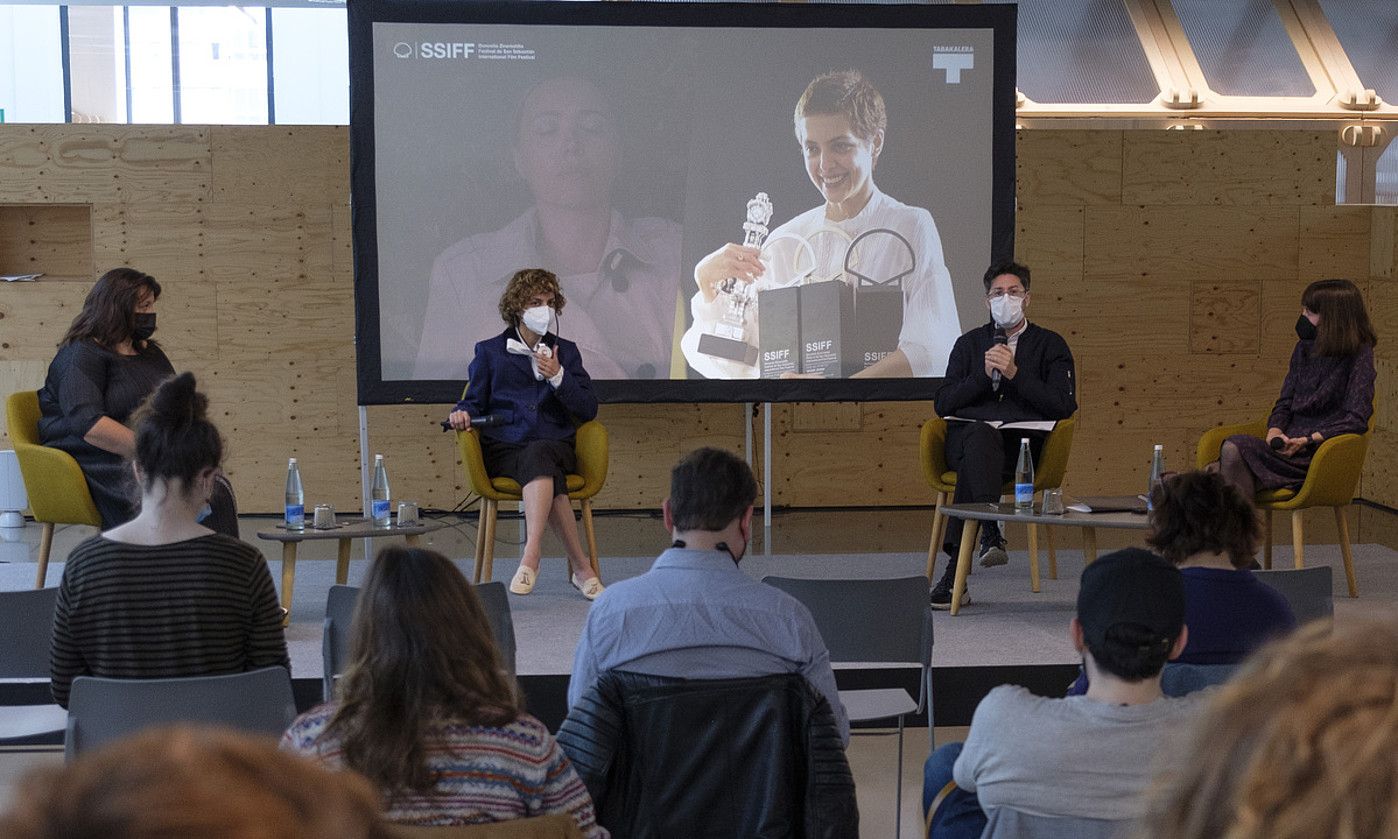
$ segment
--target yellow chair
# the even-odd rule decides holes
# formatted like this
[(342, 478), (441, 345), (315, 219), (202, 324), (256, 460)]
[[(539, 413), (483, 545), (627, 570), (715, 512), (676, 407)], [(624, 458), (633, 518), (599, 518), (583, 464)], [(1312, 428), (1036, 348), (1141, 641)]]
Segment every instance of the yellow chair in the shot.
[[(948, 517), (942, 514), (941, 507), (954, 497), (957, 475), (947, 465), (944, 451), (947, 429), (947, 422), (938, 416), (925, 421), (921, 431), (920, 456), (925, 479), (936, 495), (926, 574), (932, 580), (937, 553), (945, 537)], [(1035, 468), (1035, 490), (1060, 487), (1064, 480), (1076, 422), (1075, 416), (1058, 421), (1046, 440)], [(1040, 592), (1040, 579), (1037, 550), (1037, 526), (1029, 524), (1031, 591)], [(1050, 579), (1057, 579), (1056, 551), (1053, 542), (1053, 527), (1044, 530), (1048, 550)], [(1006, 483), (1004, 492), (1013, 492), (1013, 486)]]
[[(473, 489), (482, 498), (476, 544), (474, 579), (477, 583), (493, 578), (493, 546), (499, 501), (518, 502), (522, 500), (522, 488), (515, 480), (508, 478), (493, 478), (487, 473), (477, 430), (471, 429), (456, 434), (462, 463), (468, 475)], [(582, 518), (592, 570), (600, 578), (591, 500), (602, 488), (606, 479), (609, 461), (608, 439), (605, 427), (595, 419), (577, 427), (575, 442), (579, 473), (565, 475), (568, 497), (581, 503)]]
[[(1345, 509), (1352, 503), (1360, 478), (1363, 464), (1374, 425), (1374, 411), (1364, 434), (1343, 434), (1324, 440), (1316, 450), (1302, 485), (1299, 489), (1261, 490), (1254, 498), (1256, 506), (1264, 512), (1264, 542), (1263, 567), (1272, 568), (1273, 511), (1290, 511), (1295, 568), (1304, 568), (1304, 544), (1303, 511), (1311, 507), (1333, 507), (1350, 597), (1358, 597), (1358, 592)], [(1266, 419), (1217, 427), (1204, 432), (1197, 447), (1196, 464), (1201, 469), (1218, 459), (1221, 446), (1230, 435), (1247, 435), (1264, 438), (1268, 428)]]
[(43, 524), (35, 588), (44, 588), (55, 524), (83, 524), (101, 528), (101, 519), (93, 501), (81, 468), (74, 458), (64, 451), (41, 445), (37, 427), (41, 415), (37, 391), (23, 391), (10, 394), (6, 405), (8, 434), (14, 446), (34, 519)]

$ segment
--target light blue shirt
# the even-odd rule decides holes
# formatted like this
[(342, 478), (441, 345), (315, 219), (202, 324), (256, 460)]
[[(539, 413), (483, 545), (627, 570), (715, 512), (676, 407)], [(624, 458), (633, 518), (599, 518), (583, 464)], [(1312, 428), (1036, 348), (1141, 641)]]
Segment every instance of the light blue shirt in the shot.
[(591, 607), (576, 650), (568, 694), (569, 707), (574, 706), (603, 670), (620, 669), (650, 675), (691, 679), (747, 678), (799, 671), (829, 703), (844, 741), (848, 744), (849, 721), (838, 694), (827, 648), (807, 608), (788, 594), (748, 577), (724, 551), (671, 548), (659, 556), (648, 573), (610, 585)]

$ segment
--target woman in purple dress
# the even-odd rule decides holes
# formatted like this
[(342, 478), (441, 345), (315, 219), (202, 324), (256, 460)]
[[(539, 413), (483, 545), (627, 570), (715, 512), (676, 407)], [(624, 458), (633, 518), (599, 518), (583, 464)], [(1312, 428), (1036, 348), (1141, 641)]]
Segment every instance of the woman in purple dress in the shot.
[(1302, 294), (1302, 312), (1295, 325), (1299, 340), (1293, 352), (1282, 390), (1269, 418), (1265, 439), (1247, 435), (1231, 435), (1222, 445), (1219, 459), (1213, 466), (1249, 499), (1260, 489), (1298, 488), (1303, 482), (1316, 448), (1326, 439), (1345, 433), (1365, 433), (1372, 414), (1376, 373), (1373, 350), (1377, 340), (1358, 287), (1347, 279), (1329, 279), (1312, 282)]

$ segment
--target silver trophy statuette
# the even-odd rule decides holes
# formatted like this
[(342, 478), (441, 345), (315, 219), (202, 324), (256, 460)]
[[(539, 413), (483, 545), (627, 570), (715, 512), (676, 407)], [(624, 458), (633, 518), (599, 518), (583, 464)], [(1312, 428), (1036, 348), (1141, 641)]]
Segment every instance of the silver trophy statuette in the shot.
[[(757, 292), (753, 283), (743, 282), (736, 278), (728, 278), (718, 285), (718, 293), (723, 296), (722, 313), (712, 332), (701, 334), (698, 348), (700, 353), (753, 365), (757, 359), (757, 349), (747, 337), (745, 323), (748, 313), (757, 300)], [(759, 192), (747, 205), (743, 245), (759, 249), (769, 235), (767, 224), (771, 219), (773, 207), (766, 193)]]

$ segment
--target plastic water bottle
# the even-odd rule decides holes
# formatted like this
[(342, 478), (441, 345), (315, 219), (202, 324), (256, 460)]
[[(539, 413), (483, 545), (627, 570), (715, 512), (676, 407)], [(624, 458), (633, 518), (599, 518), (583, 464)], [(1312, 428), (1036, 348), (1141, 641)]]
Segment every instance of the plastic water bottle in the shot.
[(289, 459), (285, 493), (285, 526), (287, 530), (298, 531), (304, 530), (305, 522), (304, 493), (297, 460), (295, 457)]
[(1162, 476), (1164, 472), (1163, 444), (1155, 444), (1146, 495), (1147, 510), (1153, 509), (1153, 502), (1156, 490), (1162, 483)]
[(1022, 438), (1015, 473), (1015, 512), (1020, 513), (1032, 513), (1034, 492), (1034, 469), (1030, 447), (1030, 442), (1028, 438)]
[(383, 455), (375, 454), (375, 462), (374, 477), (371, 495), (371, 517), (373, 526), (377, 528), (387, 528), (391, 526), (390, 500), (391, 495)]

